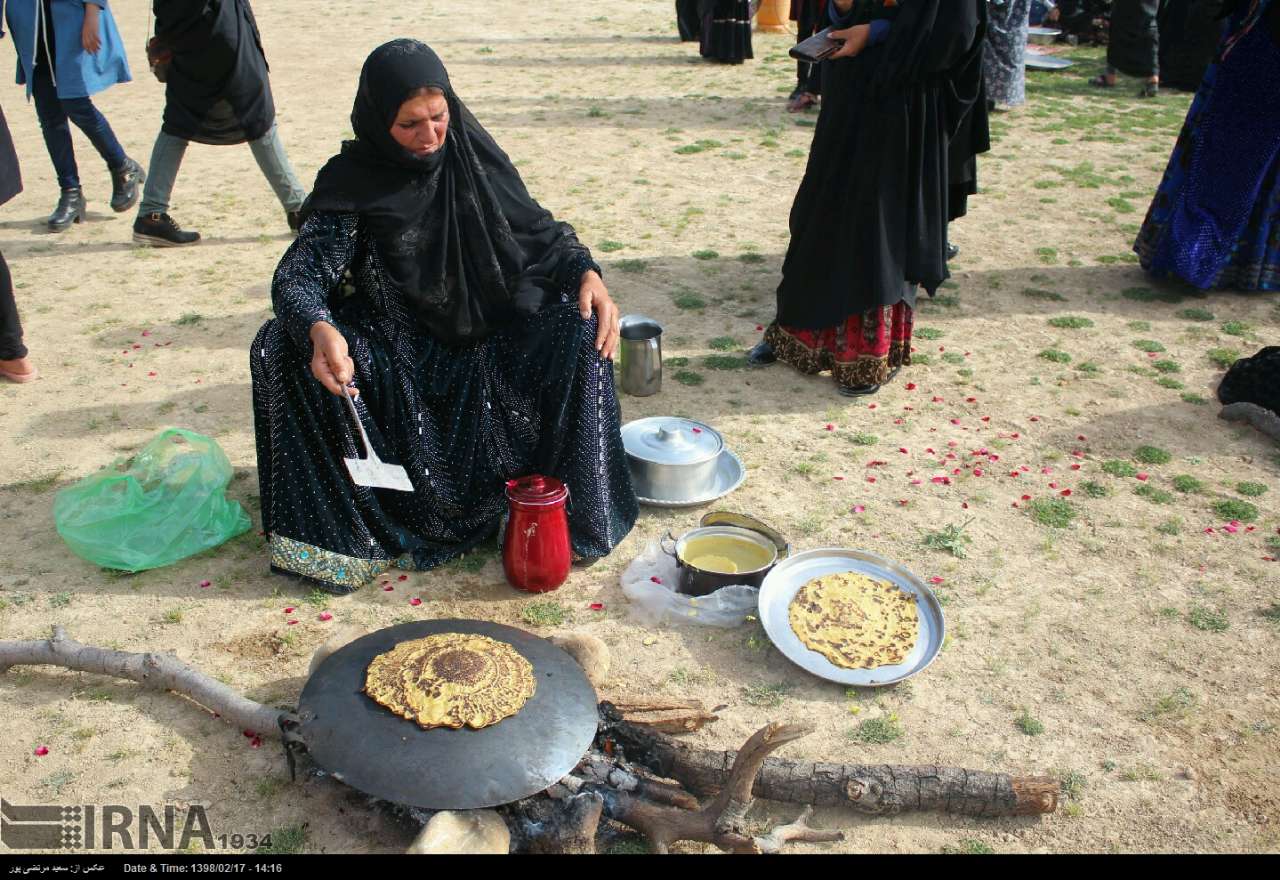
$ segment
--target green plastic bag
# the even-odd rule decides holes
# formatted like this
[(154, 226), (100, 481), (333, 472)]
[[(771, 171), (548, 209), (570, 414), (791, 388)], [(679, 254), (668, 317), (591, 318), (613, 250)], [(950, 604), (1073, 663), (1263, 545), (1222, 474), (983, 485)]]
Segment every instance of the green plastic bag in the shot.
[(217, 546), (251, 528), (251, 520), (239, 504), (224, 497), (233, 472), (229, 461), (215, 440), (187, 430), (170, 428), (154, 439), (134, 459), (120, 460), (57, 494), (53, 511), (58, 532), (76, 555), (101, 567), (133, 572), (162, 567)]

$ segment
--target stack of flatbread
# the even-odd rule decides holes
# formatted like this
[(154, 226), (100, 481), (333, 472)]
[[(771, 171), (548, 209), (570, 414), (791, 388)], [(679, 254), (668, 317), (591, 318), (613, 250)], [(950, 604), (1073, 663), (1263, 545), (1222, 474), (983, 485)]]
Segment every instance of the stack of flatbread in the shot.
[(919, 618), (915, 598), (891, 583), (852, 572), (842, 572), (811, 579), (798, 591), (789, 608), (790, 625), (797, 636), (806, 647), (823, 655), (833, 664), (842, 668), (867, 669), (903, 663), (916, 644)]

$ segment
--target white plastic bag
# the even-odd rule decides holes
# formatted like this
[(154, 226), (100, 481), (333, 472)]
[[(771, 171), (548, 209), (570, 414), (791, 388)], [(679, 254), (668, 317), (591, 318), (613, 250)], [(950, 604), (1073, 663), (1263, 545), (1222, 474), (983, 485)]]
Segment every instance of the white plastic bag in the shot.
[(706, 596), (696, 597), (677, 593), (678, 573), (676, 560), (662, 550), (658, 542), (654, 542), (635, 558), (622, 575), (621, 585), (635, 612), (649, 624), (658, 624), (673, 620), (728, 628), (740, 625), (757, 609), (758, 588), (745, 585), (732, 585), (723, 587)]

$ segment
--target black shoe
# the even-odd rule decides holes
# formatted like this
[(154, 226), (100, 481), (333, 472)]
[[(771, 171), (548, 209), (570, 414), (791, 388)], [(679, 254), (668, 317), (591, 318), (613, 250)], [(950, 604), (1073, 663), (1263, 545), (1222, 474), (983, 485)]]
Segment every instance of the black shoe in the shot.
[(126, 159), (125, 164), (119, 168), (111, 171), (113, 186), (113, 191), (110, 204), (113, 211), (117, 213), (122, 213), (132, 208), (137, 202), (139, 198), (142, 184), (145, 180), (145, 171), (137, 162), (131, 159)]
[(51, 232), (64, 232), (74, 223), (82, 222), (85, 217), (87, 204), (81, 187), (62, 189), (57, 206), (46, 222)]
[(167, 213), (159, 214), (153, 213), (139, 216), (133, 225), (133, 241), (159, 247), (178, 247), (196, 244), (200, 239), (199, 232), (183, 231)]
[(947, 241), (946, 250), (947, 261), (954, 260), (960, 253), (960, 249), (961, 248)]
[(287, 211), (286, 216), (288, 225), (291, 231), (296, 235), (299, 231), (302, 224), (302, 213), (299, 209), (294, 211)]
[(844, 396), (851, 397), (865, 396), (877, 393), (880, 389), (881, 385), (858, 386), (845, 386), (841, 385), (837, 386), (839, 393)]
[(750, 365), (758, 367), (772, 365), (777, 361), (777, 357), (771, 346), (766, 341), (762, 340), (747, 353), (747, 360)]

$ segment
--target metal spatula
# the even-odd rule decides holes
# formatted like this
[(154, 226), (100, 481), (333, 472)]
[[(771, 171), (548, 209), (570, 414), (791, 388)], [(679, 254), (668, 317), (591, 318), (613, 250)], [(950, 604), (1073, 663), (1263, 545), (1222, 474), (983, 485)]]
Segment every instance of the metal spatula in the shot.
[(344, 462), (354, 483), (361, 486), (409, 492), (415, 491), (405, 469), (398, 465), (387, 464), (378, 458), (371, 443), (350, 394), (343, 394), (348, 408), (358, 428), (368, 458), (343, 458)]

